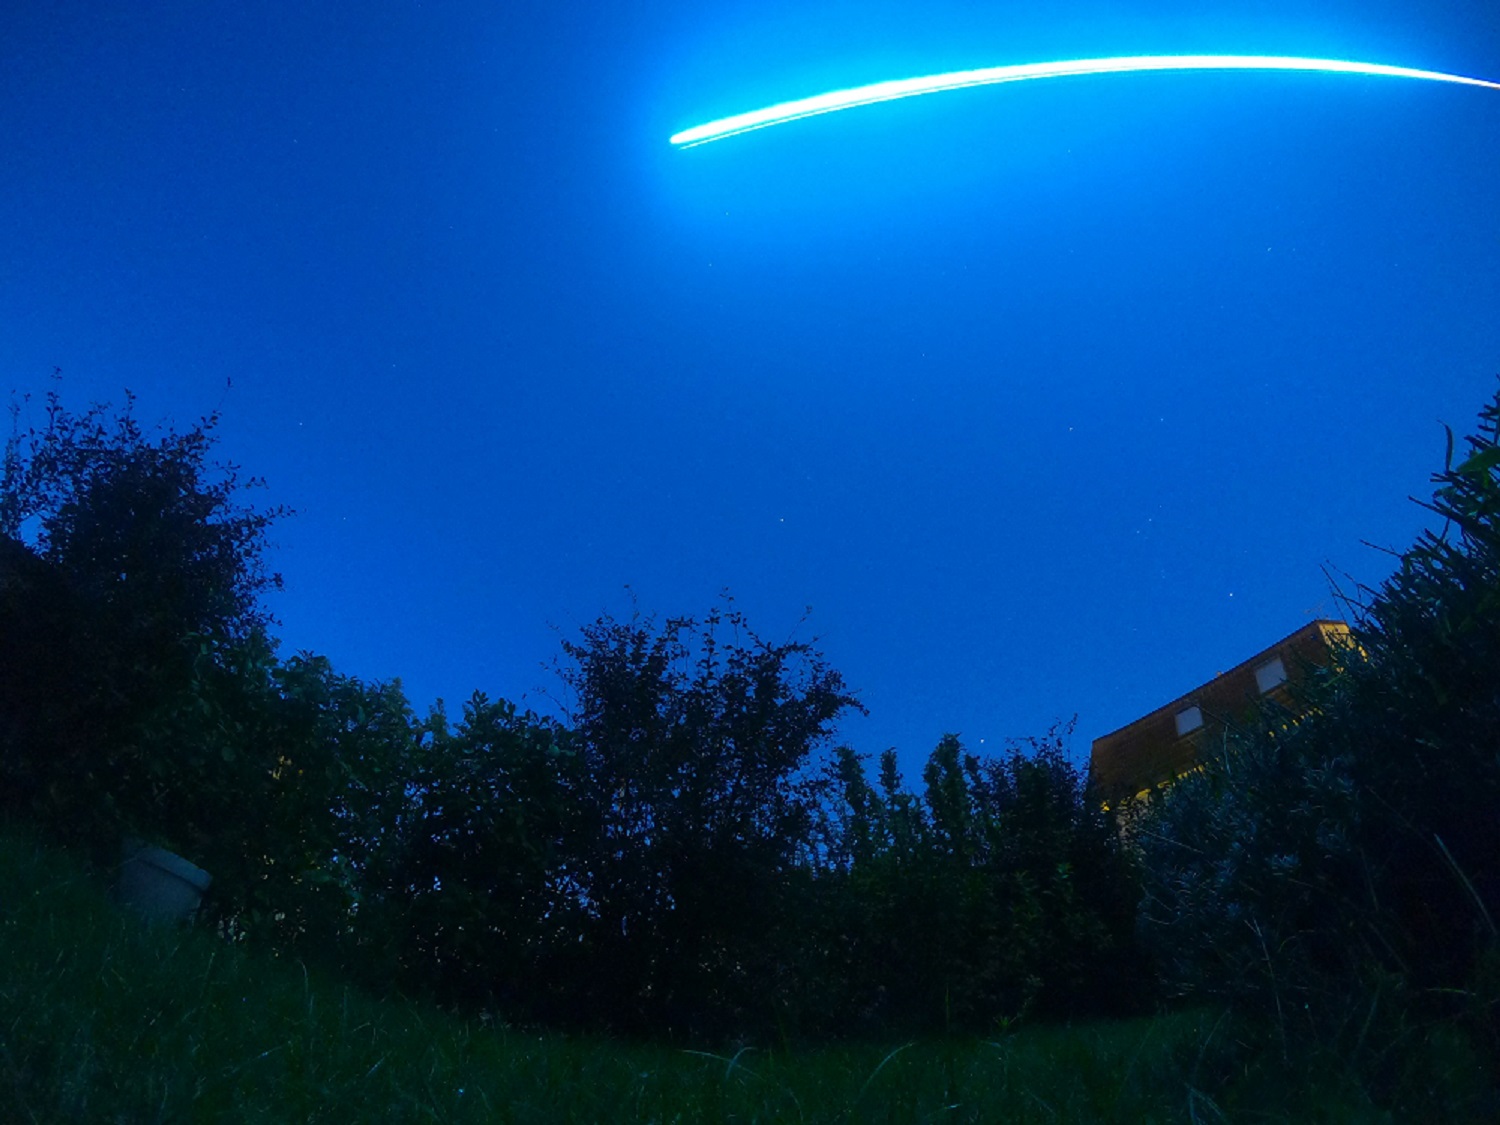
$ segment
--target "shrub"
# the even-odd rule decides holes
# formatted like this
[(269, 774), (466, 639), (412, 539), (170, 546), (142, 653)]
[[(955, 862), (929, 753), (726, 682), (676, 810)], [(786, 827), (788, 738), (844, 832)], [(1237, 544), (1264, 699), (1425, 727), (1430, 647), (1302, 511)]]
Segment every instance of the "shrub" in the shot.
[(859, 703), (809, 642), (764, 642), (731, 604), (698, 620), (600, 619), (563, 647), (570, 662), (559, 670), (574, 699), (569, 723), (577, 765), (580, 848), (573, 867), (586, 916), (574, 967), (579, 1011), (621, 1030), (653, 1029), (716, 1036), (764, 1024), (769, 1005), (765, 989), (779, 959), (777, 935), (787, 928), (785, 888), (799, 880), (798, 867), (815, 862), (821, 783), (810, 766), (839, 715)]
[(156, 831), (210, 870), (215, 880), (204, 903), (204, 919), (230, 933), (284, 952), (344, 962), (353, 970), (354, 946), (380, 946), (370, 919), (380, 900), (373, 891), (380, 863), (407, 804), (406, 788), (422, 734), (398, 683), (372, 685), (336, 672), (326, 658), (304, 652), (284, 662), (275, 658), (266, 639), (256, 636), (221, 646), (203, 637), (189, 687), (147, 717), (136, 742), (143, 768), (127, 790), (135, 807), (152, 809)]
[[(16, 644), (3, 659), (20, 662), (0, 700), (0, 736), (4, 741), (0, 775), (6, 808), (47, 827), (54, 838), (91, 845), (98, 855), (117, 847), (121, 829), (157, 837), (163, 780), (183, 765), (196, 784), (203, 779), (195, 766), (175, 759), (196, 750), (156, 745), (149, 760), (140, 736), (144, 719), (189, 689), (203, 636), (215, 646), (248, 643), (270, 620), (256, 599), (281, 581), (262, 566), (265, 530), (285, 509), (259, 512), (235, 503), (240, 490), (262, 484), (256, 480), (240, 481), (235, 467), (208, 464), (217, 414), (184, 432), (149, 437), (132, 415), (133, 396), (111, 424), (100, 404), (79, 416), (65, 410), (55, 389), (47, 395), (46, 427), (21, 430), (17, 403), (0, 472), (0, 614)], [(192, 801), (195, 790), (174, 792), (171, 802)]]
[(1064, 728), (1015, 746), (999, 757), (968, 755), (953, 734), (942, 738), (924, 769), (924, 797), (904, 791), (892, 750), (880, 757), (878, 786), (868, 783), (862, 761), (849, 749), (840, 750), (830, 770), (838, 788), (834, 818), (840, 834), (836, 865), (817, 877), (821, 895), (814, 928), (838, 965), (822, 965), (817, 993), (843, 1029), (876, 1035), (969, 1031), (991, 1033), (1026, 1015), (1053, 1018), (1120, 1013), (1138, 1007), (1148, 990), (1133, 938), (1135, 877), (1112, 820), (1089, 791), (1085, 776), (1067, 759)]
[(371, 870), (361, 932), (385, 936), (394, 980), (408, 991), (466, 1009), (501, 1010), (508, 1019), (527, 1021), (551, 1017), (562, 978), (556, 961), (579, 932), (574, 859), (577, 853), (576, 780), (568, 734), (556, 725), (477, 692), (465, 706), (463, 721), (452, 731), (439, 711), (428, 722), (425, 742), (411, 757), (403, 775), (408, 798), (396, 823), (391, 824)]
[(1231, 732), (1202, 777), (1177, 784), (1144, 818), (1138, 833), (1146, 876), (1140, 927), (1169, 981), (1181, 996), (1224, 995), (1272, 1029), (1285, 1050), (1312, 1043), (1354, 1060), (1375, 1087), (1388, 1080), (1390, 1050), (1437, 1021), (1462, 1029), (1492, 1061), (1500, 1061), (1497, 919), (1500, 903), (1500, 571), (1500, 400), (1499, 396), (1485, 409), (1464, 461), (1454, 467), (1451, 446), (1430, 508), (1446, 520), (1441, 532), (1426, 532), (1403, 557), (1396, 573), (1362, 605), (1353, 633), (1357, 646), (1337, 668), (1308, 680), (1304, 718), (1268, 709), (1255, 725)]

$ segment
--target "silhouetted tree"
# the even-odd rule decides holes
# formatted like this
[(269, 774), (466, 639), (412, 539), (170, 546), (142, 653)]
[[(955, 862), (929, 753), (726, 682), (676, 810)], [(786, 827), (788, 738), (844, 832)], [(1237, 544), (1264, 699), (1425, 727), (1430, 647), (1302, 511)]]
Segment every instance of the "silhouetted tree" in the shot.
[(265, 530), (285, 509), (258, 512), (235, 503), (241, 489), (260, 485), (258, 480), (240, 481), (234, 466), (208, 464), (216, 413), (186, 432), (149, 437), (131, 414), (134, 398), (128, 394), (124, 411), (111, 420), (102, 404), (78, 416), (65, 410), (55, 389), (47, 394), (46, 426), (21, 429), (18, 403), (0, 469), (0, 518), (7, 624), (32, 662), (17, 680), (22, 686), (6, 696), (0, 730), (9, 741), (4, 764), (10, 805), (69, 833), (110, 835), (116, 822), (145, 812), (140, 803), (161, 799), (160, 762), (143, 763), (133, 743), (146, 716), (186, 689), (203, 649), (245, 641), (270, 621), (257, 597), (281, 581), (262, 567)]
[(798, 864), (814, 862), (822, 780), (807, 768), (810, 756), (825, 743), (839, 714), (860, 704), (808, 642), (774, 644), (761, 640), (733, 606), (712, 610), (702, 621), (602, 618), (584, 629), (581, 641), (563, 643), (570, 662), (560, 670), (574, 697), (570, 724), (579, 761), (580, 805), (585, 844), (575, 869), (587, 919), (577, 967), (581, 1004), (616, 1027), (716, 1033), (741, 1025), (750, 1009), (764, 1010), (761, 985), (771, 979), (777, 954), (771, 937), (785, 924), (783, 890)]

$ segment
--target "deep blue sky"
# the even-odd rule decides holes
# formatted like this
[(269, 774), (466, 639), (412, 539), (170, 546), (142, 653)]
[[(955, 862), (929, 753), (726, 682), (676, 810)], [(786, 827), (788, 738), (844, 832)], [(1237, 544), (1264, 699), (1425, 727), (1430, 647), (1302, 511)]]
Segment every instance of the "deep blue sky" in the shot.
[(946, 94), (827, 116), (679, 152), (666, 137), (702, 120), (843, 86), (965, 67), (1098, 55), (1201, 52), (1330, 55), (1500, 78), (1500, 6), (1489, 0), (1256, 4), (827, 2), (106, 4), (8, 1), (0, 15), (0, 390), (41, 392), (57, 365), (72, 407), (137, 391), (141, 417), (187, 423), (223, 404), (222, 455), (270, 481), (259, 499), (298, 509), (274, 534), (286, 652), (309, 647), (363, 678), (401, 677), (419, 711), (441, 694), (453, 709), (476, 688), (541, 707), (558, 638), (606, 610), (629, 613), (628, 583), (648, 611), (701, 614), (725, 586), (768, 637), (814, 637), (872, 711), (841, 732), (863, 752), (896, 745), (912, 772), (945, 730), (987, 747), (1077, 713), (1076, 750), (1336, 606), (1320, 568), (1327, 562), (1374, 582), (1392, 562), (1360, 541), (1404, 548), (1426, 521), (1407, 495), (1426, 495), (1443, 450), (1442, 420), (1466, 432), (1500, 371), (1500, 92), (1403, 81), (1291, 74), (1174, 74), (1070, 79)]

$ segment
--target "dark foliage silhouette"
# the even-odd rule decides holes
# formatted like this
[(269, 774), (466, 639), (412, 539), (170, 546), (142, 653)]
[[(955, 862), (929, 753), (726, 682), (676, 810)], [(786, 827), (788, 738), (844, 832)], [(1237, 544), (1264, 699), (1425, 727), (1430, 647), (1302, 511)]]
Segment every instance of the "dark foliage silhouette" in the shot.
[(120, 825), (148, 819), (174, 800), (169, 766), (142, 756), (139, 741), (145, 717), (186, 691), (203, 650), (245, 642), (271, 623), (257, 599), (282, 581), (263, 567), (266, 529), (287, 510), (255, 511), (236, 502), (240, 492), (262, 482), (240, 480), (235, 467), (208, 463), (217, 414), (184, 432), (149, 436), (132, 415), (133, 396), (112, 420), (102, 404), (76, 416), (64, 408), (55, 389), (47, 395), (45, 426), (21, 429), (21, 403), (12, 405), (13, 426), (0, 468), (0, 613), (13, 645), (6, 648), (0, 736), (5, 738), (6, 804), (98, 848)]
[[(1226, 731), (1203, 776), (1178, 785), (1139, 822), (1146, 879), (1140, 925), (1167, 982), (1180, 996), (1224, 998), (1262, 1023), (1282, 1051), (1291, 1057), (1315, 1047), (1351, 1061), (1378, 1095), (1405, 1081), (1401, 1065), (1448, 1067), (1467, 1050), (1500, 1063), (1500, 819), (1500, 554), (1500, 400), (1499, 396), (1485, 410), (1463, 461), (1453, 465), (1452, 442), (1430, 509), (1445, 521), (1406, 552), (1395, 575), (1356, 608), (1355, 643), (1334, 668), (1308, 678), (1298, 712), (1266, 710), (1257, 723)], [(1443, 1029), (1462, 1029), (1466, 1044), (1434, 1046)], [(1446, 1054), (1446, 1062), (1423, 1061), (1423, 1051)]]

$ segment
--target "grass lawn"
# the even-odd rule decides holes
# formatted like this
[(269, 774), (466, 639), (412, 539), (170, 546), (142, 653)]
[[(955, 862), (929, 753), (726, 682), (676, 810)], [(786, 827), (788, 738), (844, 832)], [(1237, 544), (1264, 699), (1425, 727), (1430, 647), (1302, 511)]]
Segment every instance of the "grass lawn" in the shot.
[(1140, 1122), (1250, 1120), (1389, 1120), (1351, 1097), (1287, 1114), (1288, 1097), (1216, 1048), (1229, 1034), (1211, 1012), (1080, 1026), (1030, 1028), (995, 1039), (836, 1046), (796, 1051), (747, 1049), (738, 1054), (491, 1029), (414, 1003), (378, 1000), (310, 974), (300, 964), (245, 952), (198, 931), (144, 926), (108, 904), (99, 885), (71, 857), (36, 845), (23, 834), (0, 830), (0, 1121), (11, 1122), (458, 1122)]

